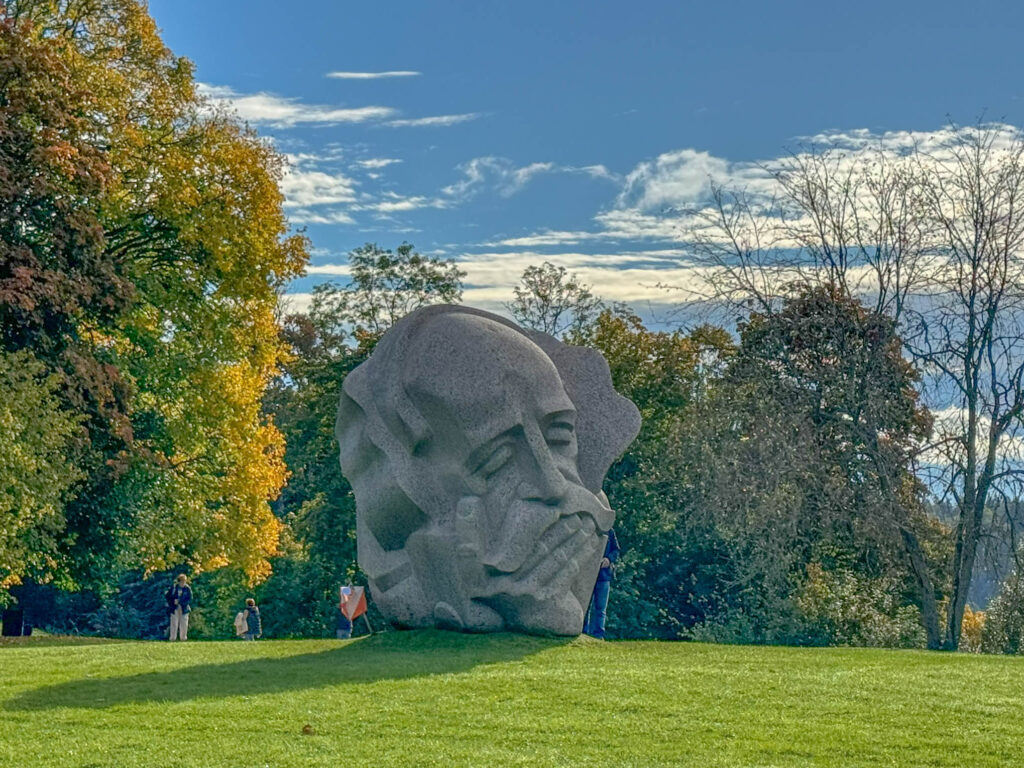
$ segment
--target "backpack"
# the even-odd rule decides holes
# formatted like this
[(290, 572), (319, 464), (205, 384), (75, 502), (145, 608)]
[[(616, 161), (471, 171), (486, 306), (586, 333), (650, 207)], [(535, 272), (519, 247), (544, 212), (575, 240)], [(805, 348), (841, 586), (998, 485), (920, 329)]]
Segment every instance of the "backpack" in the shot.
[(246, 633), (248, 630), (246, 615), (245, 611), (239, 611), (234, 618), (234, 625), (236, 636), (240, 636)]

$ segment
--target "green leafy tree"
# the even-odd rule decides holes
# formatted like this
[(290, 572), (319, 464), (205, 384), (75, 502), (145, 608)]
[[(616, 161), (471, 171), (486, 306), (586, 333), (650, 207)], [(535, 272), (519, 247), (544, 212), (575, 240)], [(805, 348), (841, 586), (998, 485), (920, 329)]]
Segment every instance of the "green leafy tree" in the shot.
[(504, 305), (520, 325), (558, 337), (568, 333), (578, 333), (595, 319), (604, 307), (603, 302), (592, 294), (590, 286), (583, 284), (575, 273), (570, 274), (564, 267), (545, 262), (539, 266), (529, 266), (523, 273), (519, 284), (513, 289), (514, 300)]
[(643, 419), (641, 433), (610, 470), (603, 486), (616, 513), (616, 530), (624, 551), (617, 566), (615, 596), (609, 607), (609, 630), (619, 636), (677, 637), (687, 628), (702, 620), (717, 598), (716, 591), (723, 580), (715, 542), (687, 526), (683, 510), (692, 504), (692, 482), (688, 467), (672, 459), (680, 454), (673, 446), (687, 426), (689, 408), (705, 395), (706, 387), (732, 353), (732, 344), (726, 331), (704, 326), (689, 333), (649, 331), (636, 315), (622, 308), (616, 311), (605, 310), (591, 323), (567, 336), (567, 342), (597, 348), (608, 361), (615, 389), (638, 405)]
[(1019, 496), (1024, 474), (1018, 453), (1010, 448), (1024, 436), (1024, 279), (1024, 134), (1003, 124), (949, 125), (935, 144), (894, 147), (885, 140), (852, 155), (844, 148), (807, 147), (770, 170), (776, 186), (763, 195), (713, 187), (708, 204), (693, 217), (688, 235), (694, 257), (707, 268), (708, 286), (717, 298), (771, 312), (791, 294), (793, 277), (842, 291), (849, 296), (868, 296), (877, 311), (888, 313), (896, 323), (906, 351), (928, 378), (929, 390), (937, 392), (947, 414), (936, 421), (930, 461), (921, 463), (921, 477), (957, 510), (949, 535), (952, 551), (942, 576), (952, 589), (943, 632), (943, 648), (958, 650), (963, 618), (986, 541), (1006, 527), (992, 512), (997, 499)]
[(341, 387), (347, 374), (368, 357), (381, 334), (408, 312), (422, 306), (459, 301), (462, 293), (461, 272), (452, 262), (418, 255), (411, 244), (403, 244), (393, 252), (370, 244), (350, 252), (351, 282), (345, 286), (326, 284), (316, 287), (310, 311), (286, 317), (281, 334), (290, 351), (287, 363), (266, 397), (266, 405), (286, 438), (285, 462), (291, 477), (275, 507), (280, 518), (286, 521), (296, 540), (297, 549), (275, 567), (280, 572), (261, 588), (261, 598), (278, 606), (268, 612), (268, 630), (278, 635), (313, 632), (334, 616), (338, 584), (359, 581), (355, 535), (355, 500), (349, 483), (341, 473), (334, 430)]
[(378, 337), (400, 319), (418, 307), (442, 303), (458, 303), (462, 296), (461, 280), (466, 274), (451, 260), (443, 260), (419, 254), (410, 243), (404, 243), (394, 250), (380, 248), (377, 244), (368, 243), (349, 252), (350, 277), (347, 285), (325, 284), (318, 287), (317, 296), (321, 318), (331, 318), (338, 326), (350, 328), (356, 338)]
[[(939, 644), (937, 562), (925, 554), (943, 532), (926, 517), (922, 503), (924, 490), (912, 475), (912, 458), (932, 426), (930, 416), (917, 397), (917, 372), (901, 355), (901, 343), (891, 319), (834, 290), (818, 288), (803, 290), (772, 313), (754, 313), (740, 328), (741, 345), (704, 407), (691, 415), (700, 437), (684, 444), (696, 447), (689, 460), (702, 469), (699, 511), (727, 545), (735, 572), (733, 587), (743, 588), (748, 613), (762, 622), (755, 634), (765, 640), (777, 640), (801, 619), (794, 600), (812, 565), (837, 574), (852, 573), (865, 585), (875, 582), (903, 584), (903, 602), (919, 609), (931, 646)], [(815, 628), (808, 627), (806, 641), (814, 640)], [(844, 579), (843, 589), (856, 582)]]
[(54, 374), (47, 375), (45, 366), (25, 351), (10, 353), (0, 351), (0, 603), (5, 600), (8, 588), (17, 584), (27, 575), (45, 581), (60, 571), (60, 543), (64, 522), (63, 508), (66, 495), (81, 473), (68, 459), (70, 444), (80, 437), (79, 418), (60, 407), (58, 395), (61, 380)]

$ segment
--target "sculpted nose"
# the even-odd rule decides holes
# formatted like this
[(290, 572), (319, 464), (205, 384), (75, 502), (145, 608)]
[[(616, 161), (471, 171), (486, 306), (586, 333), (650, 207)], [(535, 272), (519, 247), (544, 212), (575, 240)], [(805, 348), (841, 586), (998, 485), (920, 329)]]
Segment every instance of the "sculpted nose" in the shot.
[(558, 468), (546, 442), (539, 431), (526, 435), (532, 465), (524, 485), (522, 498), (551, 505), (561, 503), (568, 491), (569, 485), (562, 473)]

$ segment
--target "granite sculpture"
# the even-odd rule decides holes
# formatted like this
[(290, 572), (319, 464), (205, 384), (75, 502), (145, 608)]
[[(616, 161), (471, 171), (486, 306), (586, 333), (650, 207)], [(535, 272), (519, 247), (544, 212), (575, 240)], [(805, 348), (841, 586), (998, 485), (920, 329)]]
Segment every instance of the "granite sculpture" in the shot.
[(345, 377), (336, 426), (342, 469), (356, 493), (358, 558), (377, 606), (396, 627), (440, 627), (474, 632), (509, 631), (561, 635), (579, 635), (614, 515), (600, 489), (606, 471), (639, 432), (640, 416), (634, 404), (614, 391), (607, 362), (596, 350), (569, 346), (546, 334), (526, 330), (499, 316), (463, 306), (441, 305), (418, 309), (393, 326), (381, 339), (369, 359)]

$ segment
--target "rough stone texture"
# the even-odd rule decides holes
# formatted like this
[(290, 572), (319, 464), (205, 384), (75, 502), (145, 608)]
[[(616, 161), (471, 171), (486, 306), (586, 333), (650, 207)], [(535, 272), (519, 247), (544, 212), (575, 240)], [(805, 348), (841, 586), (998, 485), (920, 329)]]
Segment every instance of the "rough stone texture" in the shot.
[(511, 630), (558, 635), (580, 634), (613, 514), (601, 490), (604, 474), (639, 431), (641, 416), (633, 404), (613, 391), (607, 362), (594, 350), (571, 347), (545, 334), (527, 331), (499, 316), (467, 307), (444, 305), (415, 310), (386, 333), (369, 359), (345, 378), (336, 427), (342, 468), (356, 495), (358, 556), (377, 606), (394, 625), (408, 627), (443, 627), (471, 631)]

